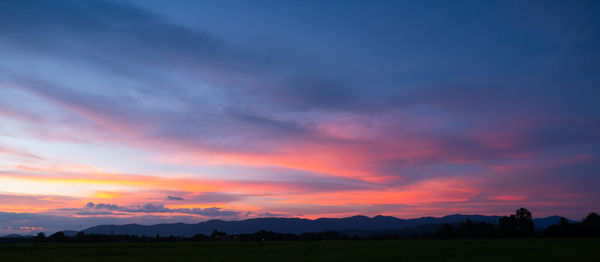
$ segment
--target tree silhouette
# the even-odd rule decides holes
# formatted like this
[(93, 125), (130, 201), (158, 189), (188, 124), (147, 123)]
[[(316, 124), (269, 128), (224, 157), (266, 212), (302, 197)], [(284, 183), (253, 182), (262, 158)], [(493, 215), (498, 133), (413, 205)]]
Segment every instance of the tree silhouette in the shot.
[(530, 211), (525, 208), (522, 207), (516, 211), (516, 215), (517, 219), (522, 220), (530, 220), (532, 219), (532, 215)]
[(221, 232), (215, 229), (211, 234), (211, 239), (216, 240), (226, 240), (228, 235), (227, 234), (226, 232)]
[(68, 239), (67, 235), (66, 237), (63, 231), (60, 231), (53, 234), (48, 237), (49, 240), (55, 242), (62, 242)]
[(584, 224), (592, 225), (596, 225), (600, 224), (600, 215), (598, 215), (598, 214), (594, 212), (589, 214), (588, 215), (582, 222)]
[(46, 236), (45, 233), (41, 232), (37, 234), (36, 239), (39, 240), (45, 240)]
[(564, 217), (561, 217), (559, 222), (557, 226), (558, 235), (564, 237), (569, 235), (571, 230), (569, 224), (568, 220)]
[(448, 223), (444, 223), (442, 226), (442, 228), (437, 231), (436, 234), (437, 237), (442, 239), (453, 238), (457, 235), (456, 230), (454, 226)]
[(508, 216), (504, 216), (499, 220), (498, 227), (499, 234), (506, 237), (528, 237), (534, 235), (534, 226), (531, 212), (524, 208), (519, 208), (515, 214)]
[(502, 236), (509, 237), (516, 236), (517, 234), (516, 228), (517, 228), (516, 218), (514, 214), (509, 216), (504, 216), (499, 219), (498, 226), (498, 230), (500, 235)]
[(534, 229), (534, 225), (531, 212), (525, 208), (521, 208), (516, 211), (516, 219), (517, 229), (516, 229), (518, 236), (523, 237), (528, 237), (533, 235), (535, 231)]
[(597, 213), (593, 212), (588, 215), (581, 223), (582, 231), (586, 233), (583, 234), (590, 236), (596, 236), (600, 235), (600, 217)]

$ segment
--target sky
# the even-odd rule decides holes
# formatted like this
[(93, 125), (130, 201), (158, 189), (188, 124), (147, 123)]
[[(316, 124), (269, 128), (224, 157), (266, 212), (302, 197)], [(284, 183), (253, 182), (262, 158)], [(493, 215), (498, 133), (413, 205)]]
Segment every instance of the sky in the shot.
[(600, 7), (599, 1), (394, 1), (159, 1), (155, 0), (31, 1), (0, 1), (0, 234), (79, 229), (101, 224), (197, 222), (213, 219), (234, 220), (262, 217), (296, 217), (307, 218), (388, 215), (403, 218), (457, 214), (506, 215), (523, 206), (537, 217), (560, 215), (577, 220), (600, 209)]

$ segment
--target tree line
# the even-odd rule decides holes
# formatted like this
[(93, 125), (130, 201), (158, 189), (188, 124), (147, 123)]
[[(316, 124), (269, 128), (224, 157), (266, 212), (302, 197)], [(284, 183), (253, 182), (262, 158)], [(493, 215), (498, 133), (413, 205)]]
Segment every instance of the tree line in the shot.
[(315, 232), (298, 234), (286, 233), (279, 233), (264, 230), (253, 233), (245, 234), (228, 234), (215, 229), (210, 235), (198, 234), (191, 237), (163, 236), (157, 234), (153, 237), (124, 234), (113, 234), (109, 235), (101, 234), (87, 234), (80, 232), (76, 235), (71, 237), (64, 234), (62, 230), (46, 237), (44, 233), (39, 233), (36, 237), (30, 238), (11, 238), (10, 240), (17, 242), (21, 242), (25, 241), (30, 242), (100, 242), (184, 242), (188, 241), (192, 242), (205, 241), (234, 242), (232, 241), (251, 241), (255, 242), (266, 241), (304, 241), (327, 240), (348, 240), (359, 239), (357, 236), (353, 237), (335, 231)]
[(582, 222), (572, 223), (562, 216), (559, 223), (540, 231), (535, 230), (531, 212), (525, 208), (520, 208), (512, 215), (500, 217), (497, 225), (485, 222), (475, 222), (469, 219), (457, 224), (442, 224), (438, 231), (418, 235), (414, 234), (408, 237), (395, 234), (380, 234), (367, 237), (363, 237), (356, 235), (349, 235), (334, 231), (296, 234), (286, 233), (278, 233), (265, 230), (247, 234), (230, 234), (216, 230), (209, 235), (197, 234), (191, 237), (162, 236), (158, 235), (153, 237), (132, 235), (126, 234), (122, 235), (86, 234), (82, 231), (71, 237), (60, 231), (48, 236), (40, 232), (36, 237), (24, 238), (4, 238), (2, 242), (172, 242), (195, 241), (222, 241), (226, 242), (241, 241), (307, 241), (330, 240), (384, 240), (407, 239), (442, 239), (465, 238), (515, 238), (538, 237), (600, 237), (600, 216), (596, 213), (590, 213)]
[(536, 237), (600, 237), (600, 216), (596, 213), (591, 213), (581, 222), (570, 223), (566, 218), (561, 217), (559, 223), (540, 231), (535, 230), (531, 212), (525, 208), (520, 208), (513, 215), (500, 217), (497, 225), (484, 222), (475, 222), (468, 219), (456, 225), (448, 224), (443, 224), (442, 228), (433, 233), (420, 235), (420, 238), (433, 238), (437, 239), (460, 238), (513, 238)]

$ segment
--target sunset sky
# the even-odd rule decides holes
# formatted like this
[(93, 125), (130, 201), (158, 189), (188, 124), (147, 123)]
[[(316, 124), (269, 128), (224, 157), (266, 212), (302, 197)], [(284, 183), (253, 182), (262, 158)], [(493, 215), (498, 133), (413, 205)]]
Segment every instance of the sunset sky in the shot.
[(0, 1), (0, 234), (78, 229), (101, 224), (198, 222), (213, 219), (235, 220), (270, 216), (307, 218), (388, 215), (405, 218), (459, 214), (505, 215), (524, 205), (537, 217), (561, 215), (578, 220), (600, 207), (600, 1), (149, 1)]

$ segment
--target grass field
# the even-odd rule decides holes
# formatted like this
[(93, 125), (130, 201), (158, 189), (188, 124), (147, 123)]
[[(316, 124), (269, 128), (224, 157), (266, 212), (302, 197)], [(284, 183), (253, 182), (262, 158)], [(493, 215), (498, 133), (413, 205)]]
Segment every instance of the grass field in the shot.
[(288, 262), (295, 261), (506, 261), (600, 261), (600, 238), (595, 238), (577, 239), (506, 239), (484, 240), (418, 240), (396, 241), (326, 241), (300, 242), (244, 242), (158, 243), (10, 243), (0, 244), (0, 261), (142, 261), (146, 262), (157, 261), (278, 261)]

